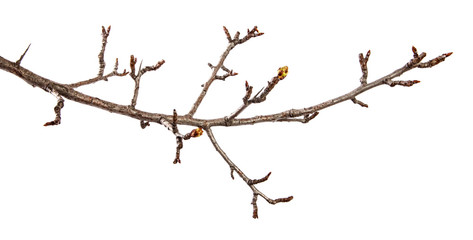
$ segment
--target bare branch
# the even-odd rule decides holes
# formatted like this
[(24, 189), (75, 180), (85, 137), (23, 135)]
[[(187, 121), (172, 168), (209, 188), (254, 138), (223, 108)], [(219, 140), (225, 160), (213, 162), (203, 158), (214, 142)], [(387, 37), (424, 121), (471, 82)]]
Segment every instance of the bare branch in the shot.
[(288, 202), (294, 198), (292, 196), (285, 198), (281, 198), (273, 200), (265, 195), (259, 190), (254, 185), (265, 181), (270, 177), (271, 172), (264, 177), (260, 179), (256, 179), (254, 180), (250, 179), (240, 170), (236, 164), (234, 164), (222, 149), (215, 138), (212, 131), (210, 127), (206, 127), (205, 130), (211, 142), (217, 151), (223, 158), (229, 166), (231, 170), (231, 175), (232, 179), (234, 179), (233, 175), (233, 171), (236, 171), (241, 178), (250, 188), (253, 192), (253, 199), (252, 203), (253, 207), (253, 218), (258, 218), (257, 210), (258, 211), (256, 203), (258, 195), (262, 196), (268, 203), (275, 204), (281, 202)]
[(148, 66), (142, 69), (141, 66), (141, 62), (137, 75), (135, 72), (135, 66), (137, 62), (137, 58), (135, 58), (133, 54), (130, 57), (130, 66), (131, 70), (130, 75), (133, 80), (134, 80), (135, 84), (134, 90), (134, 94), (132, 98), (130, 107), (135, 108), (136, 106), (138, 96), (141, 77), (146, 73), (150, 71), (154, 71), (160, 68), (165, 62), (166, 61), (162, 60), (158, 62), (154, 65), (152, 66)]
[(247, 41), (252, 38), (263, 35), (264, 34), (259, 32), (256, 26), (250, 31), (248, 29), (248, 33), (243, 39), (239, 39), (240, 32), (236, 32), (236, 33), (233, 39), (231, 39), (230, 35), (226, 27), (224, 25), (224, 31), (227, 37), (227, 40), (229, 40), (229, 44), (226, 49), (221, 56), (219, 61), (217, 65), (213, 67), (213, 71), (208, 81), (204, 85), (202, 90), (200, 94), (187, 115), (189, 117), (193, 117), (198, 108), (203, 100), (210, 86), (216, 78), (218, 72), (222, 67), (226, 58), (234, 47)]
[(102, 77), (103, 76), (106, 64), (104, 59), (104, 55), (107, 42), (107, 39), (110, 33), (111, 27), (110, 25), (106, 30), (104, 26), (102, 26), (102, 46), (101, 50), (98, 55), (99, 61), (99, 68), (98, 77)]
[(441, 55), (429, 61), (424, 63), (421, 63), (417, 66), (420, 68), (429, 68), (434, 66), (444, 61), (445, 61), (446, 58), (453, 54), (453, 52), (449, 52)]
[[(250, 104), (264, 102), (268, 95), (281, 80), (285, 79), (288, 73), (288, 66), (279, 68), (277, 74), (259, 91), (252, 98), (253, 88), (245, 81), (245, 92), (242, 105), (229, 115), (213, 119), (202, 119), (194, 118), (195, 113), (200, 105), (214, 80), (219, 79), (223, 80), (227, 77), (237, 75), (232, 71), (224, 66), (224, 61), (234, 47), (255, 37), (262, 35), (256, 27), (248, 30), (246, 36), (240, 39), (240, 33), (236, 32), (233, 38), (224, 26), (224, 32), (229, 43), (216, 66), (209, 64), (212, 69), (212, 74), (203, 87), (202, 91), (194, 103), (190, 111), (185, 115), (178, 115), (174, 109), (173, 114), (153, 113), (136, 109), (136, 105), (141, 77), (147, 72), (158, 70), (164, 63), (164, 59), (154, 65), (136, 69), (137, 58), (131, 55), (130, 60), (130, 76), (135, 82), (134, 94), (130, 105), (122, 105), (100, 99), (75, 90), (77, 87), (89, 84), (115, 76), (125, 76), (129, 72), (118, 73), (118, 59), (116, 59), (114, 68), (111, 73), (104, 75), (105, 63), (104, 54), (110, 30), (102, 27), (102, 48), (99, 54), (99, 72), (97, 76), (91, 79), (71, 84), (62, 84), (40, 76), (19, 65), (29, 47), (25, 51), (18, 61), (12, 62), (0, 56), (0, 68), (17, 76), (32, 86), (36, 86), (54, 95), (57, 99), (57, 104), (54, 109), (56, 116), (55, 120), (45, 124), (45, 126), (56, 125), (61, 122), (61, 110), (64, 105), (64, 98), (80, 103), (96, 107), (114, 113), (121, 114), (139, 120), (142, 128), (149, 126), (151, 121), (162, 125), (176, 136), (176, 156), (173, 163), (181, 163), (180, 154), (184, 140), (201, 136), (204, 128), (212, 144), (228, 165), (230, 170), (230, 175), (234, 180), (234, 171), (249, 187), (253, 193), (252, 201), (254, 218), (258, 218), (258, 211), (257, 200), (259, 195), (270, 204), (292, 201), (293, 197), (271, 199), (261, 192), (255, 185), (268, 180), (271, 172), (259, 179), (249, 179), (230, 159), (218, 144), (212, 132), (212, 126), (231, 126), (250, 125), (265, 122), (294, 122), (307, 123), (315, 118), (321, 110), (349, 100), (363, 107), (368, 107), (368, 105), (358, 100), (357, 96), (371, 89), (382, 85), (395, 86), (413, 86), (421, 81), (415, 80), (396, 80), (394, 79), (415, 68), (424, 68), (433, 67), (452, 55), (451, 51), (426, 62), (422, 62), (426, 55), (425, 51), (419, 54), (416, 48), (412, 46), (413, 58), (401, 67), (386, 75), (372, 82), (368, 82), (368, 73), (367, 64), (371, 51), (367, 52), (365, 56), (359, 54), (359, 60), (362, 73), (360, 86), (345, 94), (318, 104), (298, 109), (290, 109), (277, 113), (255, 116), (247, 118), (237, 118)], [(186, 134), (181, 134), (177, 125), (185, 125), (197, 127)], [(217, 75), (221, 68), (227, 74)]]
[(109, 76), (110, 77), (117, 76), (125, 76), (129, 73), (125, 70), (124, 69), (123, 73), (118, 73), (118, 58), (116, 58), (114, 69), (112, 72), (104, 76), (105, 66), (106, 68), (106, 63), (104, 58), (107, 42), (108, 36), (110, 35), (111, 27), (110, 25), (106, 30), (104, 26), (102, 26), (102, 27), (102, 46), (100, 51), (98, 55), (99, 63), (99, 70), (97, 76), (93, 78), (68, 85), (69, 86), (73, 88), (75, 88), (86, 85), (94, 83), (99, 81), (102, 80), (108, 81)]

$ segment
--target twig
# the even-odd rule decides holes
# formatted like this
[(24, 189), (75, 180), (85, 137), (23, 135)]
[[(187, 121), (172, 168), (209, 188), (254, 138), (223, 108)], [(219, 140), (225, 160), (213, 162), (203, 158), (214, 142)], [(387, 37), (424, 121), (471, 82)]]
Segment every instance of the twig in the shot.
[[(198, 108), (206, 95), (208, 90), (210, 86), (216, 78), (218, 72), (222, 67), (226, 58), (234, 47), (245, 42), (254, 37), (260, 36), (264, 34), (258, 31), (256, 25), (252, 31), (248, 31), (248, 33), (243, 39), (239, 39), (240, 32), (236, 32), (236, 33), (233, 39), (231, 39), (230, 35), (225, 25), (223, 28), (226, 36), (229, 43), (226, 49), (221, 56), (219, 61), (217, 65), (213, 67), (213, 71), (208, 81), (204, 85), (202, 90), (200, 94), (193, 105), (191, 109), (187, 115), (189, 117), (193, 117)], [(254, 33), (257, 31), (257, 34)]]
[(356, 99), (357, 98), (353, 98), (351, 99), (354, 104), (357, 104), (361, 106), (362, 107), (368, 108), (368, 105), (364, 103), (363, 102)]
[(210, 127), (206, 127), (205, 130), (211, 142), (217, 151), (227, 163), (231, 170), (231, 176), (233, 180), (233, 171), (236, 171), (241, 178), (250, 188), (253, 192), (253, 199), (252, 203), (253, 207), (253, 218), (258, 218), (258, 210), (256, 201), (258, 195), (264, 198), (267, 202), (271, 204), (275, 204), (281, 202), (288, 202), (292, 200), (294, 196), (290, 196), (285, 198), (272, 199), (268, 197), (255, 187), (255, 183), (256, 184), (266, 181), (270, 176), (271, 172), (264, 177), (260, 179), (253, 180), (247, 177), (238, 167), (235, 163), (233, 163), (219, 145), (213, 134), (213, 133)]
[(362, 72), (362, 76), (360, 79), (361, 84), (363, 85), (367, 84), (367, 80), (368, 74), (367, 64), (369, 57), (371, 53), (371, 52), (369, 49), (365, 56), (364, 57), (362, 53), (359, 54), (359, 61)]
[(58, 125), (61, 123), (61, 110), (64, 106), (64, 99), (53, 89), (49, 92), (57, 98), (57, 103), (55, 107), (54, 106), (54, 111), (56, 115), (55, 119), (53, 121), (47, 122), (43, 125), (45, 126), (49, 126)]
[(138, 96), (141, 77), (146, 73), (150, 71), (154, 71), (160, 68), (165, 62), (165, 60), (162, 60), (158, 62), (154, 65), (152, 66), (148, 66), (142, 69), (141, 66), (141, 62), (139, 68), (137, 75), (135, 72), (135, 66), (137, 62), (137, 58), (135, 58), (133, 54), (130, 57), (130, 69), (131, 67), (130, 75), (133, 80), (134, 80), (135, 84), (134, 90), (134, 94), (132, 98), (130, 108), (135, 108), (137, 101)]
[(29, 49), (31, 45), (31, 43), (30, 43), (24, 52), (20, 57), (15, 63), (15, 64), (19, 66), (21, 63), (21, 62)]
[(110, 35), (111, 27), (110, 25), (106, 30), (104, 26), (102, 26), (102, 27), (102, 46), (100, 51), (98, 55), (99, 63), (99, 70), (97, 76), (93, 78), (86, 80), (70, 84), (68, 86), (75, 88), (86, 85), (94, 83), (98, 81), (103, 80), (107, 81), (109, 77), (118, 76), (125, 76), (129, 73), (125, 70), (121, 73), (118, 73), (118, 58), (116, 58), (114, 69), (113, 71), (104, 76), (105, 66), (106, 68), (106, 63), (104, 57), (105, 52), (107, 43), (108, 36)]
[(235, 111), (231, 114), (225, 118), (226, 124), (231, 124), (234, 118), (235, 118), (240, 114), (250, 105), (254, 103), (260, 103), (266, 100), (267, 96), (277, 84), (278, 82), (282, 80), (287, 76), (288, 72), (288, 68), (289, 67), (285, 66), (278, 69), (278, 74), (269, 81), (267, 87), (263, 88), (251, 99), (249, 99), (251, 96), (253, 87), (249, 85), (247, 81), (245, 81), (245, 86), (246, 92), (243, 98), (243, 104)]
[(106, 64), (104, 59), (104, 55), (107, 42), (107, 39), (110, 33), (111, 27), (110, 25), (106, 30), (104, 26), (102, 26), (102, 46), (101, 50), (98, 55), (99, 61), (99, 68), (98, 77), (102, 77), (103, 76)]

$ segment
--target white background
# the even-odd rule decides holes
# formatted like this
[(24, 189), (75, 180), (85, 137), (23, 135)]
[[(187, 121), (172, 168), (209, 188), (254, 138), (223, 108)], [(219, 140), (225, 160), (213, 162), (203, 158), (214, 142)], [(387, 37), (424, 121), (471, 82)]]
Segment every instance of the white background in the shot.
[[(65, 100), (61, 126), (43, 127), (44, 123), (54, 119), (55, 98), (41, 90), (30, 86), (12, 74), (0, 72), (1, 130), (0, 171), (0, 239), (333, 239), (473, 239), (473, 160), (470, 148), (472, 135), (471, 94), (472, 16), (466, 1), (311, 1), (227, 1), (115, 1), (106, 3), (81, 1), (7, 1), (0, 9), (1, 32), (0, 55), (15, 62), (30, 42), (32, 46), (21, 64), (33, 72), (61, 83), (70, 83), (94, 77), (98, 71), (98, 54), (101, 44), (101, 26), (113, 25), (106, 53), (107, 71), (111, 71), (115, 58), (120, 59), (120, 70), (129, 69), (129, 55), (134, 54), (145, 65), (151, 65), (162, 59), (167, 60), (163, 68), (143, 76), (137, 108), (152, 112), (171, 113), (175, 107), (180, 114), (187, 113), (211, 72), (206, 63), (216, 64), (227, 43), (221, 26), (226, 25), (232, 34), (257, 25), (265, 35), (238, 46), (231, 52), (225, 65), (239, 73), (236, 77), (214, 83), (196, 115), (200, 118), (222, 117), (232, 112), (241, 104), (245, 79), (258, 90), (284, 65), (289, 65), (289, 76), (275, 88), (264, 103), (250, 107), (242, 116), (250, 116), (310, 106), (345, 93), (358, 86), (361, 74), (357, 54), (371, 49), (368, 80), (372, 81), (402, 66), (412, 57), (411, 45), (426, 53), (428, 59), (450, 51), (455, 52), (448, 60), (432, 69), (416, 69), (402, 76), (403, 80), (422, 80), (420, 84), (410, 88), (381, 86), (357, 97), (369, 105), (368, 109), (346, 102), (322, 111), (310, 124), (290, 123), (269, 123), (250, 126), (214, 129), (217, 140), (233, 161), (251, 178), (259, 178), (272, 171), (270, 179), (257, 187), (272, 198), (295, 196), (292, 202), (270, 205), (259, 198), (259, 220), (252, 219), (251, 190), (239, 179), (231, 180), (228, 166), (214, 149), (206, 135), (184, 142), (181, 165), (173, 165), (176, 139), (164, 127), (154, 124), (143, 131), (136, 120)], [(133, 81), (127, 77), (113, 79), (78, 89), (89, 94), (122, 104), (129, 104), (133, 91)], [(184, 133), (193, 128), (182, 126)]]

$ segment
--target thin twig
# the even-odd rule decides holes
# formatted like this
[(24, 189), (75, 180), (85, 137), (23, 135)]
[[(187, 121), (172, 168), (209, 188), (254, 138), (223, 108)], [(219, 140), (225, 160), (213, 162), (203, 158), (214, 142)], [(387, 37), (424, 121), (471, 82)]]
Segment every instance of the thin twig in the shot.
[(133, 54), (130, 57), (130, 69), (131, 67), (130, 75), (134, 81), (135, 82), (134, 93), (132, 98), (130, 108), (135, 108), (136, 107), (139, 90), (141, 77), (146, 73), (150, 71), (155, 71), (161, 67), (165, 62), (165, 60), (162, 60), (158, 62), (154, 65), (152, 66), (148, 66), (142, 69), (141, 66), (141, 62), (139, 68), (137, 75), (135, 72), (135, 66), (137, 62), (137, 58), (135, 58)]
[(15, 64), (19, 66), (21, 63), (21, 62), (29, 49), (31, 45), (31, 43), (30, 43), (24, 52), (20, 57), (15, 63)]
[(233, 39), (231, 39), (230, 35), (226, 27), (224, 25), (224, 31), (226, 36), (229, 43), (226, 49), (221, 56), (219, 61), (217, 65), (213, 67), (213, 71), (210, 77), (204, 85), (202, 90), (200, 94), (187, 115), (189, 117), (193, 117), (198, 108), (206, 95), (210, 86), (216, 78), (218, 72), (222, 67), (226, 58), (234, 47), (245, 42), (254, 37), (263, 35), (264, 34), (259, 32), (256, 25), (253, 30), (249, 31), (247, 35), (243, 39), (239, 39), (240, 32), (236, 33)]
[(107, 39), (110, 33), (111, 27), (110, 25), (106, 30), (104, 26), (102, 26), (102, 46), (101, 50), (98, 55), (99, 61), (99, 68), (98, 77), (102, 77), (103, 76), (106, 64), (104, 59), (104, 55), (107, 42)]
[(250, 188), (253, 192), (253, 199), (252, 203), (253, 207), (253, 218), (258, 218), (258, 213), (257, 215), (258, 210), (256, 202), (257, 198), (257, 194), (264, 198), (267, 202), (271, 204), (275, 204), (281, 202), (289, 202), (294, 198), (291, 196), (284, 198), (272, 199), (268, 197), (255, 187), (255, 183), (256, 184), (266, 181), (270, 176), (271, 172), (264, 177), (260, 179), (253, 180), (249, 178), (244, 174), (242, 170), (240, 170), (236, 164), (232, 162), (225, 152), (222, 149), (219, 145), (210, 127), (206, 127), (205, 130), (211, 142), (217, 151), (227, 163), (231, 170), (231, 176), (233, 180), (233, 171), (236, 171), (241, 178)]

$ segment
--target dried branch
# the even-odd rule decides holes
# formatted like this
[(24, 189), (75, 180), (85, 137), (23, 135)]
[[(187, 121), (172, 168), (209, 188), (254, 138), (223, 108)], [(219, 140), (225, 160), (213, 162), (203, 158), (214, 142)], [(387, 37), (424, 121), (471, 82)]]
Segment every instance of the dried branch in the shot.
[(111, 27), (110, 25), (106, 30), (104, 26), (102, 26), (102, 27), (102, 46), (101, 50), (98, 55), (99, 61), (99, 71), (96, 77), (86, 80), (71, 84), (67, 85), (73, 88), (75, 88), (86, 85), (94, 83), (98, 81), (103, 80), (108, 81), (109, 76), (110, 77), (117, 76), (125, 76), (129, 73), (125, 70), (121, 73), (118, 73), (118, 58), (116, 58), (114, 69), (113, 71), (104, 76), (104, 73), (106, 65), (104, 58), (107, 42), (108, 36), (110, 35)]
[[(185, 115), (178, 115), (174, 109), (173, 114), (154, 113), (136, 109), (136, 105), (141, 77), (147, 72), (158, 70), (164, 63), (164, 59), (152, 66), (136, 68), (137, 59), (131, 54), (130, 61), (130, 76), (135, 82), (134, 94), (130, 105), (122, 105), (107, 101), (79, 92), (75, 88), (102, 80), (112, 76), (124, 76), (128, 74), (126, 70), (122, 73), (118, 73), (118, 58), (111, 73), (104, 75), (105, 64), (104, 55), (107, 41), (111, 28), (102, 28), (102, 48), (99, 54), (99, 72), (97, 76), (88, 80), (72, 84), (62, 84), (40, 76), (21, 66), (21, 61), (28, 50), (28, 47), (18, 61), (12, 62), (0, 56), (0, 68), (17, 76), (32, 86), (36, 86), (57, 97), (57, 104), (54, 109), (56, 116), (55, 120), (45, 124), (46, 126), (59, 124), (61, 120), (61, 110), (64, 105), (64, 98), (80, 103), (96, 107), (110, 112), (124, 115), (139, 120), (142, 128), (149, 126), (151, 122), (161, 124), (176, 136), (176, 156), (173, 163), (181, 163), (180, 152), (183, 146), (183, 141), (192, 138), (201, 136), (204, 128), (212, 144), (228, 165), (230, 169), (230, 175), (233, 180), (235, 171), (252, 191), (253, 218), (258, 218), (257, 200), (259, 195), (270, 204), (292, 201), (293, 197), (272, 199), (268, 197), (255, 187), (256, 184), (267, 181), (271, 173), (260, 179), (249, 179), (230, 159), (218, 144), (212, 131), (212, 127), (219, 126), (231, 126), (250, 125), (265, 122), (294, 122), (307, 123), (315, 118), (321, 110), (349, 100), (363, 107), (369, 106), (355, 98), (364, 92), (381, 85), (396, 86), (411, 86), (421, 81), (415, 80), (394, 80), (411, 69), (432, 67), (442, 62), (453, 53), (449, 52), (425, 62), (422, 62), (427, 53), (418, 53), (416, 48), (412, 46), (413, 58), (401, 67), (386, 75), (369, 83), (367, 64), (371, 51), (368, 51), (366, 55), (360, 54), (359, 58), (362, 74), (360, 86), (345, 94), (318, 104), (296, 109), (291, 109), (276, 113), (265, 115), (258, 115), (247, 118), (237, 118), (251, 104), (264, 102), (268, 95), (280, 81), (286, 78), (288, 73), (287, 66), (279, 68), (277, 74), (259, 91), (252, 97), (254, 87), (245, 82), (245, 92), (242, 105), (229, 115), (212, 119), (203, 119), (195, 118), (194, 115), (204, 98), (214, 80), (228, 77), (237, 74), (224, 66), (224, 61), (234, 47), (247, 41), (252, 38), (262, 35), (256, 27), (247, 30), (247, 35), (240, 39), (240, 33), (236, 32), (233, 39), (225, 26), (224, 31), (229, 44), (221, 56), (216, 66), (209, 65), (213, 70), (211, 76), (204, 85), (202, 91), (192, 106), (191, 110)], [(197, 127), (187, 134), (181, 134), (177, 125), (185, 125)], [(220, 69), (227, 73), (223, 75), (217, 75)]]
[(236, 32), (236, 33), (233, 39), (231, 38), (229, 33), (225, 25), (223, 28), (229, 42), (229, 44), (223, 54), (222, 54), (218, 63), (214, 68), (213, 66), (213, 71), (208, 81), (204, 85), (202, 91), (193, 105), (187, 116), (192, 118), (203, 100), (210, 86), (216, 78), (218, 72), (222, 67), (226, 58), (234, 47), (247, 41), (252, 38), (263, 35), (263, 34), (258, 31), (256, 25), (250, 32), (248, 29), (248, 33), (243, 39), (239, 39), (240, 32)]
[(146, 73), (150, 71), (154, 71), (160, 68), (165, 62), (166, 61), (162, 60), (158, 62), (154, 65), (152, 66), (148, 66), (142, 69), (141, 66), (141, 62), (139, 68), (137, 75), (135, 72), (135, 66), (137, 62), (137, 58), (135, 58), (133, 54), (130, 57), (130, 69), (131, 67), (130, 75), (133, 80), (134, 80), (135, 84), (134, 90), (134, 94), (132, 98), (130, 108), (135, 108), (137, 101), (139, 90), (140, 81), (142, 76)]
[(281, 202), (288, 202), (293, 199), (293, 196), (288, 196), (290, 197), (284, 198), (272, 199), (268, 197), (255, 187), (255, 183), (256, 184), (266, 181), (270, 176), (271, 172), (264, 177), (260, 179), (253, 180), (247, 177), (238, 167), (235, 163), (233, 163), (219, 145), (213, 134), (213, 133), (210, 127), (206, 127), (205, 130), (210, 140), (217, 151), (227, 163), (229, 166), (231, 171), (231, 175), (232, 179), (234, 179), (233, 175), (233, 171), (236, 171), (241, 178), (250, 188), (253, 192), (253, 199), (252, 203), (253, 207), (253, 218), (258, 218), (258, 210), (256, 201), (258, 195), (264, 198), (267, 202), (271, 204), (275, 204)]

